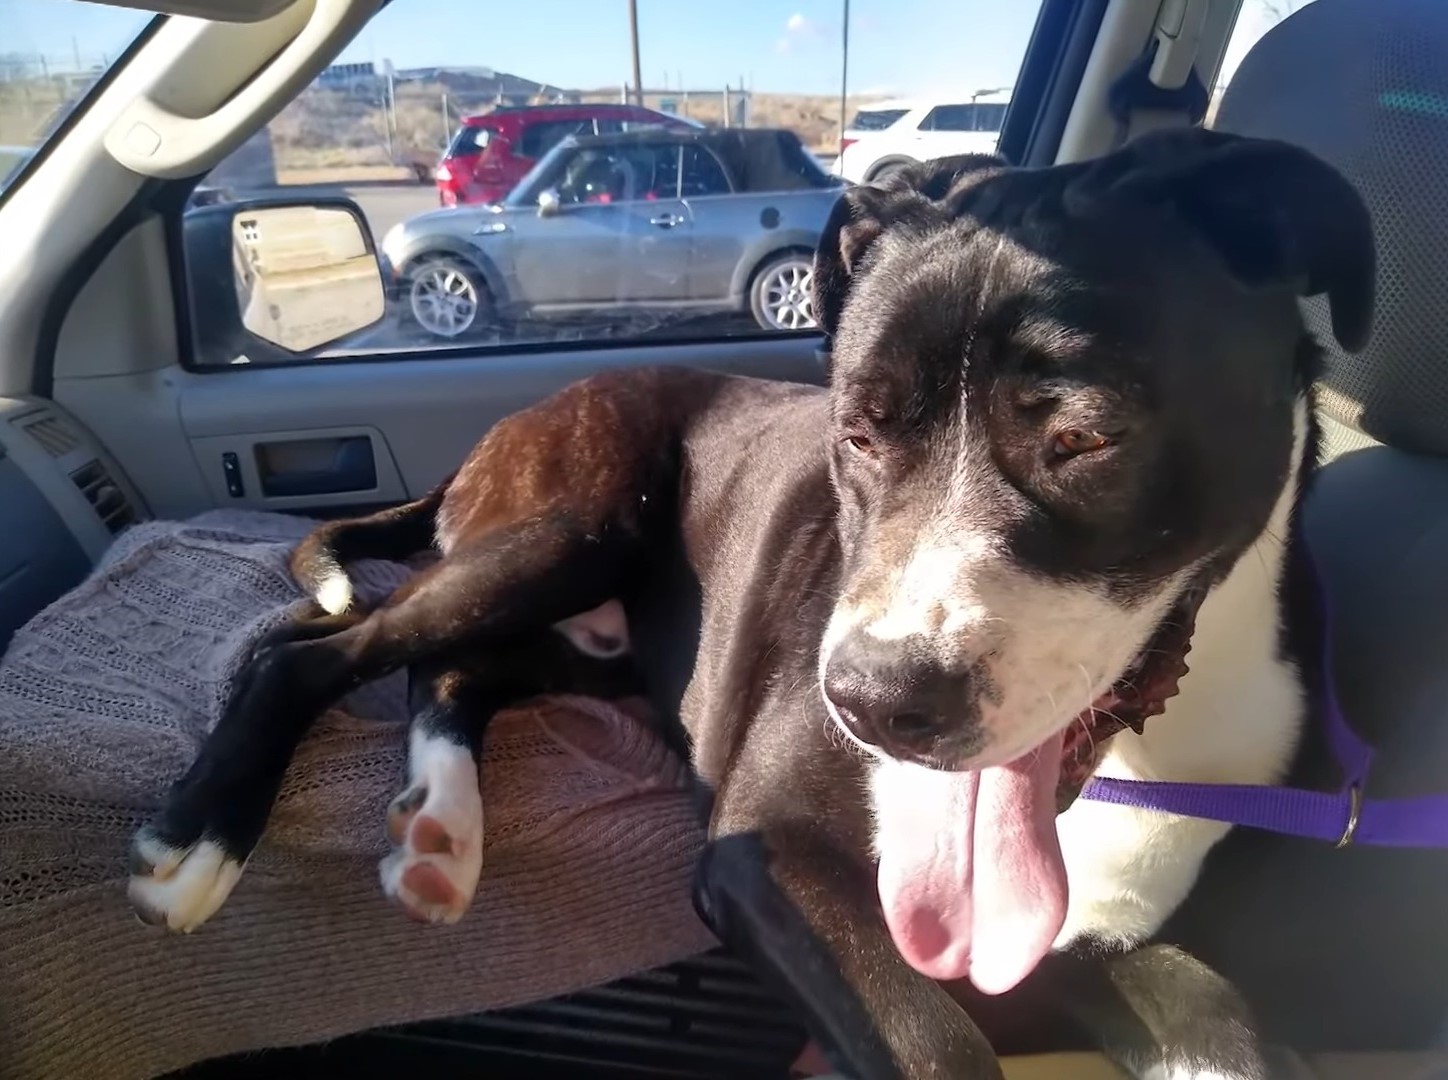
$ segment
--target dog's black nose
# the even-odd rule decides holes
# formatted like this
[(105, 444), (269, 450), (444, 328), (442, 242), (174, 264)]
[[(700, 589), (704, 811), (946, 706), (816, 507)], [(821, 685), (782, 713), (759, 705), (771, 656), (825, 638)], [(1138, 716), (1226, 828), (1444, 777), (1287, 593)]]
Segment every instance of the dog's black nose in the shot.
[(836, 645), (825, 667), (823, 690), (843, 722), (858, 739), (898, 759), (916, 761), (938, 759), (944, 745), (972, 739), (976, 709), (967, 676), (950, 675), (933, 662), (913, 655), (899, 642), (883, 642), (855, 632)]

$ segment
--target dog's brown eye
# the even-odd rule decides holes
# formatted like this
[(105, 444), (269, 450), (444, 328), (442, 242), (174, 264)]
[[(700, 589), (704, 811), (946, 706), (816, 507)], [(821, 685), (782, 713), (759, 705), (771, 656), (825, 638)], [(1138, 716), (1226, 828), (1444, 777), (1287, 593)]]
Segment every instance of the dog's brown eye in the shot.
[(875, 450), (872, 440), (866, 435), (856, 433), (845, 436), (844, 441), (853, 451), (863, 455), (873, 455)]
[(1057, 458), (1068, 458), (1102, 449), (1110, 445), (1112, 438), (1099, 432), (1080, 429), (1069, 429), (1056, 433), (1052, 448)]

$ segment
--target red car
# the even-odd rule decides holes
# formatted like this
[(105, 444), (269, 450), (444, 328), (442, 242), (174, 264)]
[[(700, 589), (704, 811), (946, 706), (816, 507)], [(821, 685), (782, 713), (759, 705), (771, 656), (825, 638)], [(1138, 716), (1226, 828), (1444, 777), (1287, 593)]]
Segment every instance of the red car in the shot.
[(531, 169), (535, 162), (566, 137), (574, 135), (609, 134), (651, 125), (675, 129), (697, 129), (701, 124), (638, 106), (619, 104), (581, 104), (502, 107), (486, 114), (466, 118), (440, 162), (435, 173), (441, 205), (448, 207), (462, 204), (499, 202)]

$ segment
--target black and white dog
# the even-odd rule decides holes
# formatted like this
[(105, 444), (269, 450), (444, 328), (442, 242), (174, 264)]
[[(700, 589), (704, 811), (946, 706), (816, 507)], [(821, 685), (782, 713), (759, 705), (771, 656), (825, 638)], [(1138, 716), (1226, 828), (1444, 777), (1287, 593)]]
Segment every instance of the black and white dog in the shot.
[[(829, 391), (680, 370), (638, 369), (590, 378), (496, 425), (449, 483), (413, 505), (318, 531), (293, 564), (331, 614), (295, 628), (260, 652), (239, 680), (221, 722), (136, 848), (131, 897), (148, 919), (189, 931), (218, 910), (259, 838), (292, 751), (320, 709), (358, 683), (408, 664), (419, 692), (408, 789), (395, 808), (386, 888), (418, 916), (454, 920), (471, 900), (481, 864), (477, 704), (542, 688), (548, 668), (478, 659), (543, 645), (556, 625), (599, 670), (630, 644), (654, 698), (677, 716), (704, 802), (710, 840), (699, 874), (699, 906), (718, 933), (792, 994), (835, 1065), (853, 1077), (997, 1077), (1000, 1068), (978, 1021), (1042, 1000), (1084, 1023), (1136, 1077), (1263, 1077), (1264, 1067), (1246, 1008), (1215, 973), (1154, 937), (1227, 827), (1072, 798), (1090, 774), (1253, 785), (1278, 783), (1290, 768), (1313, 696), (1322, 629), (1303, 569), (1296, 508), (1315, 456), (1311, 392), (1318, 353), (1300, 318), (1298, 295), (1326, 293), (1341, 343), (1359, 347), (1369, 325), (1375, 262), (1368, 214), (1348, 182), (1306, 152), (1284, 145), (1194, 130), (1150, 135), (1099, 161), (1024, 171), (983, 156), (942, 161), (842, 196), (815, 258), (815, 310), (833, 345)], [(362, 554), (402, 556), (435, 543), (444, 556), (371, 613), (353, 612), (342, 562)]]

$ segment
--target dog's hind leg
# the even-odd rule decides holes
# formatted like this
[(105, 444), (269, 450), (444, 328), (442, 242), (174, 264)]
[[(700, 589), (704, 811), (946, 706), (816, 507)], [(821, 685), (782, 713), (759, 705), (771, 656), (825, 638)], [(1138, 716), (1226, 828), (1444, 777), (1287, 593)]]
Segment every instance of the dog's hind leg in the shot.
[(621, 591), (637, 536), (619, 529), (601, 534), (602, 525), (560, 513), (525, 520), (493, 530), (468, 544), (458, 544), (446, 559), (412, 578), (381, 606), (333, 633), (278, 642), (256, 656), (238, 679), (226, 707), (190, 769), (172, 789), (158, 818), (138, 835), (133, 850), (130, 895), (141, 918), (181, 931), (192, 930), (216, 912), (241, 876), (242, 868), (259, 840), (293, 753), (319, 712), (364, 681), (424, 660), (456, 658), (500, 646), (604, 603)]

